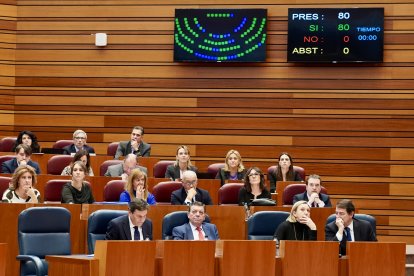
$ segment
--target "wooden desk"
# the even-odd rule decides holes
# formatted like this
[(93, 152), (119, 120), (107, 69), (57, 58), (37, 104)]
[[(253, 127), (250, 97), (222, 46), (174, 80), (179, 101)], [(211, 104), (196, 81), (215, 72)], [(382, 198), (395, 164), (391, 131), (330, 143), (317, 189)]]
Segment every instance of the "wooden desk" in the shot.
[(406, 255), (405, 257), (406, 244), (404, 243), (369, 242), (347, 242), (347, 252), (348, 266), (347, 276), (351, 276), (355, 275), (362, 276), (368, 276), (373, 275), (377, 276), (398, 275), (405, 275), (405, 267)]
[(215, 276), (215, 241), (178, 241), (166, 240), (164, 241), (157, 241), (157, 259), (159, 259), (158, 266), (158, 275), (163, 276), (201, 275), (206, 276)]
[(155, 269), (156, 243), (155, 241), (105, 241), (100, 240), (96, 242), (95, 251), (95, 258), (99, 260), (99, 276), (122, 275), (133, 275), (137, 274), (142, 275), (154, 275)]
[(275, 276), (276, 246), (275, 242), (271, 241), (262, 241), (256, 240), (252, 241), (240, 240), (237, 241), (221, 240), (216, 241), (216, 256), (218, 257), (219, 267), (219, 276), (250, 276), (254, 275), (267, 276)]
[(305, 184), (304, 182), (298, 181), (278, 181), (276, 184), (276, 202), (277, 206), (283, 206), (283, 194), (284, 190), (288, 185), (293, 184)]
[(7, 252), (7, 244), (5, 243), (0, 243), (0, 276), (5, 276), (6, 274)]
[(282, 263), (282, 276), (295, 276), (299, 274), (308, 275), (329, 276), (338, 275), (339, 262), (338, 251), (339, 246), (338, 242), (327, 242), (323, 241), (319, 242), (315, 241), (286, 241), (282, 240), (280, 243), (280, 256)]
[(84, 255), (76, 255), (60, 256), (50, 255), (45, 257), (48, 262), (48, 275), (51, 276), (99, 276), (99, 264), (98, 259)]

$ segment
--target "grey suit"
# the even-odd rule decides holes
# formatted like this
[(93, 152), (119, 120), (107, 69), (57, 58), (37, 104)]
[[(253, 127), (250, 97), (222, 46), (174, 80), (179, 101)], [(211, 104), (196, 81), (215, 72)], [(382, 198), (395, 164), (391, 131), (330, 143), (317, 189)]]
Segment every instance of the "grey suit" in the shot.
[(146, 143), (142, 141), (141, 142), (138, 148), (138, 150), (133, 152), (132, 149), (131, 145), (131, 141), (121, 141), (118, 146), (114, 159), (118, 159), (122, 156), (126, 156), (131, 153), (134, 153), (138, 157), (142, 156), (143, 157), (149, 157), (150, 155), (151, 149), (151, 145)]
[[(121, 176), (124, 172), (123, 167), (123, 163), (118, 164), (109, 166), (105, 174), (103, 175), (113, 177), (117, 177)], [(140, 166), (136, 166), (136, 168), (140, 169), (140, 170), (146, 174), (147, 174), (147, 168)]]
[[(187, 223), (180, 226), (174, 227), (172, 231), (173, 239), (176, 240), (194, 240), (194, 238), (191, 227), (189, 223)], [(205, 234), (205, 238), (209, 240), (218, 240), (219, 236), (218, 231), (216, 225), (210, 223), (206, 223), (204, 222), (201, 227)]]

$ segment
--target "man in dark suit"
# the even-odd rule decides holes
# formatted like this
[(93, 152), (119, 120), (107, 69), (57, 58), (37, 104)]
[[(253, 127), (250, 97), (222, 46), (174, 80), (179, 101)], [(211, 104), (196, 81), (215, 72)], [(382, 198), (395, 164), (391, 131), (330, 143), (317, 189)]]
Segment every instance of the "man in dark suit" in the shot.
[(219, 238), (217, 227), (213, 224), (204, 222), (206, 216), (205, 209), (205, 205), (202, 203), (197, 201), (189, 206), (188, 214), (189, 222), (180, 226), (174, 227), (172, 231), (173, 239), (176, 240), (218, 240)]
[(146, 201), (141, 199), (133, 199), (129, 204), (129, 209), (128, 214), (116, 218), (110, 221), (108, 225), (105, 240), (152, 240), (152, 221), (146, 218), (148, 210), (148, 205)]
[(131, 153), (135, 154), (138, 157), (142, 156), (145, 157), (149, 157), (150, 155), (151, 149), (151, 145), (146, 143), (142, 140), (144, 133), (144, 128), (140, 126), (135, 126), (132, 130), (131, 134), (131, 138), (130, 141), (121, 141), (118, 146), (114, 159), (118, 159), (122, 156), (126, 156)]
[(86, 144), (87, 140), (87, 133), (82, 130), (76, 130), (73, 134), (73, 141), (74, 143), (63, 148), (65, 154), (69, 155), (73, 155), (77, 152), (82, 149), (87, 151), (91, 154), (95, 154), (94, 148), (89, 146)]
[(35, 169), (36, 174), (40, 174), (41, 173), (40, 168), (38, 163), (30, 160), (30, 159), (32, 152), (31, 147), (25, 144), (21, 144), (16, 147), (15, 151), (16, 157), (12, 159), (2, 163), (1, 169), (1, 173), (12, 174), (13, 174), (16, 169), (21, 165), (28, 165)]
[(329, 196), (326, 194), (321, 193), (321, 179), (319, 175), (313, 174), (307, 178), (306, 185), (306, 190), (305, 192), (300, 194), (296, 194), (293, 199), (293, 204), (294, 204), (298, 201), (299, 201), (303, 200), (308, 202), (309, 207), (332, 207)]
[(171, 193), (171, 205), (189, 205), (196, 201), (201, 202), (206, 205), (213, 205), (212, 201), (208, 191), (201, 189), (197, 188), (197, 174), (193, 171), (188, 170), (183, 172), (182, 177), (182, 188), (181, 188)]
[(355, 208), (351, 200), (345, 199), (338, 202), (336, 206), (336, 220), (326, 225), (325, 232), (325, 237), (326, 241), (340, 241), (340, 255), (346, 255), (346, 242), (359, 241), (377, 241), (374, 231), (371, 224), (367, 221), (363, 220), (358, 220), (354, 218)]

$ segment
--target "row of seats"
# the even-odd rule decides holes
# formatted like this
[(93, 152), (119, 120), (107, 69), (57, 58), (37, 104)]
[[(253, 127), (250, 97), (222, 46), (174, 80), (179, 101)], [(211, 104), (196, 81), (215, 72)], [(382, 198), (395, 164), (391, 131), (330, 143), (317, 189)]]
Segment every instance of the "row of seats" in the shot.
[[(166, 181), (158, 183), (154, 186), (152, 192), (158, 204), (164, 205), (166, 204), (170, 204), (171, 197), (171, 193), (181, 187), (181, 183), (173, 181)], [(218, 190), (219, 201), (218, 202), (219, 205), (234, 205), (238, 204), (238, 197), (239, 191), (243, 185), (243, 183), (227, 183)], [(41, 196), (45, 202), (60, 202), (61, 198), (61, 191), (64, 184), (69, 181), (65, 179), (56, 179), (50, 180), (45, 184), (44, 194)], [(122, 180), (110, 180), (105, 186), (103, 192), (103, 197), (104, 201), (111, 202), (119, 201), (120, 194), (124, 191), (126, 182)], [(294, 195), (302, 193), (306, 190), (305, 184), (290, 184), (284, 189), (283, 196), (283, 201), (282, 205), (292, 205)], [(0, 176), (0, 196), (8, 188), (11, 180), (11, 177)], [(327, 194), (327, 190), (322, 186), (322, 192)]]
[[(69, 165), (72, 161), (73, 157), (69, 155), (54, 155), (48, 160), (47, 165), (47, 170), (46, 174), (56, 175), (60, 175), (65, 167)], [(155, 178), (164, 178), (167, 167), (175, 163), (175, 161), (160, 160), (156, 163), (153, 168), (153, 174)], [(214, 179), (218, 171), (225, 166), (225, 163), (215, 163), (208, 166), (207, 173), (210, 178)], [(100, 166), (99, 175), (103, 177), (109, 166), (119, 164), (123, 162), (122, 160), (105, 160)], [(0, 168), (2, 163), (15, 158), (15, 155), (4, 155), (0, 157)], [(305, 171), (302, 167), (294, 166), (294, 170), (300, 173), (302, 179), (305, 179)], [(268, 169), (268, 173), (276, 170), (277, 166), (270, 166)]]
[[(0, 140), (0, 152), (12, 152), (17, 139), (17, 137), (5, 137)], [(55, 149), (62, 149), (67, 146), (73, 144), (73, 140), (58, 140), (53, 144), (52, 148)], [(119, 142), (113, 142), (108, 145), (107, 150), (107, 155), (111, 156), (115, 156), (115, 154), (119, 144)]]
[[(44, 258), (47, 255), (67, 255), (71, 254), (70, 245), (70, 220), (71, 214), (67, 209), (60, 207), (33, 207), (25, 210), (19, 215), (18, 224), (19, 255), (16, 258), (22, 261), (21, 266), (24, 275), (33, 272), (34, 268), (32, 264), (29, 266), (27, 260), (32, 260), (36, 266), (36, 270), (42, 272), (37, 275), (47, 275), (47, 264)], [(247, 238), (250, 240), (272, 240), (275, 231), (280, 223), (286, 220), (289, 215), (289, 212), (277, 211), (262, 211), (254, 213), (247, 221)], [(119, 210), (98, 210), (90, 215), (88, 219), (88, 229), (87, 233), (88, 249), (89, 254), (94, 254), (95, 242), (98, 240), (104, 240), (109, 221), (115, 218), (128, 213), (127, 211)], [(187, 211), (177, 211), (165, 215), (162, 221), (162, 239), (172, 239), (172, 228), (188, 222)], [(369, 221), (372, 225), (375, 232), (376, 230), (376, 221), (374, 217), (362, 214), (357, 214), (355, 218)], [(335, 218), (335, 214), (329, 216), (326, 223), (332, 222)], [(209, 217), (206, 221), (210, 222)]]

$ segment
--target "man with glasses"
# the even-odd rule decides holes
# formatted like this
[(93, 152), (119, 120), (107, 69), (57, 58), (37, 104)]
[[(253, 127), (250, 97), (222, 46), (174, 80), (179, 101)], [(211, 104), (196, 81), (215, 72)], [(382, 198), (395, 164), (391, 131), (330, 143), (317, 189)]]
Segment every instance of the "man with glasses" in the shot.
[(63, 148), (65, 154), (69, 155), (73, 155), (77, 152), (82, 149), (87, 151), (91, 154), (95, 154), (94, 148), (86, 144), (87, 140), (87, 135), (85, 131), (78, 129), (80, 130), (76, 130), (73, 134), (73, 144), (67, 146)]
[(109, 166), (106, 171), (104, 175), (104, 176), (115, 177), (121, 177), (123, 181), (127, 181), (130, 174), (132, 170), (137, 168), (147, 175), (147, 168), (142, 166), (138, 166), (137, 159), (136, 155), (132, 154), (128, 154), (122, 163)]
[(294, 204), (298, 201), (302, 200), (307, 201), (308, 206), (311, 207), (332, 207), (331, 202), (329, 197), (327, 194), (321, 193), (321, 179), (319, 175), (313, 174), (307, 178), (306, 185), (306, 190), (304, 193), (296, 194), (293, 199), (293, 204)]
[(181, 188), (171, 193), (171, 205), (189, 205), (197, 201), (201, 202), (206, 205), (213, 205), (212, 201), (208, 191), (198, 188), (197, 187), (197, 174), (193, 171), (188, 170), (183, 172), (182, 177), (182, 188)]
[(325, 230), (325, 241), (340, 241), (340, 255), (346, 255), (346, 242), (359, 241), (377, 241), (374, 231), (370, 223), (367, 221), (354, 218), (355, 211), (355, 207), (351, 200), (345, 199), (339, 201), (336, 206), (336, 220), (326, 225)]
[(216, 225), (209, 223), (204, 222), (206, 217), (205, 206), (203, 203), (196, 201), (190, 205), (187, 214), (189, 222), (184, 224), (180, 226), (174, 227), (172, 231), (172, 235), (174, 240), (217, 240), (219, 239), (218, 231)]
[(149, 157), (151, 152), (151, 145), (146, 143), (142, 140), (144, 135), (144, 128), (140, 126), (135, 126), (132, 130), (131, 134), (131, 138), (130, 141), (121, 141), (118, 146), (114, 159), (118, 159), (122, 156), (125, 156), (132, 153), (136, 155), (138, 157), (142, 156), (145, 157)]

